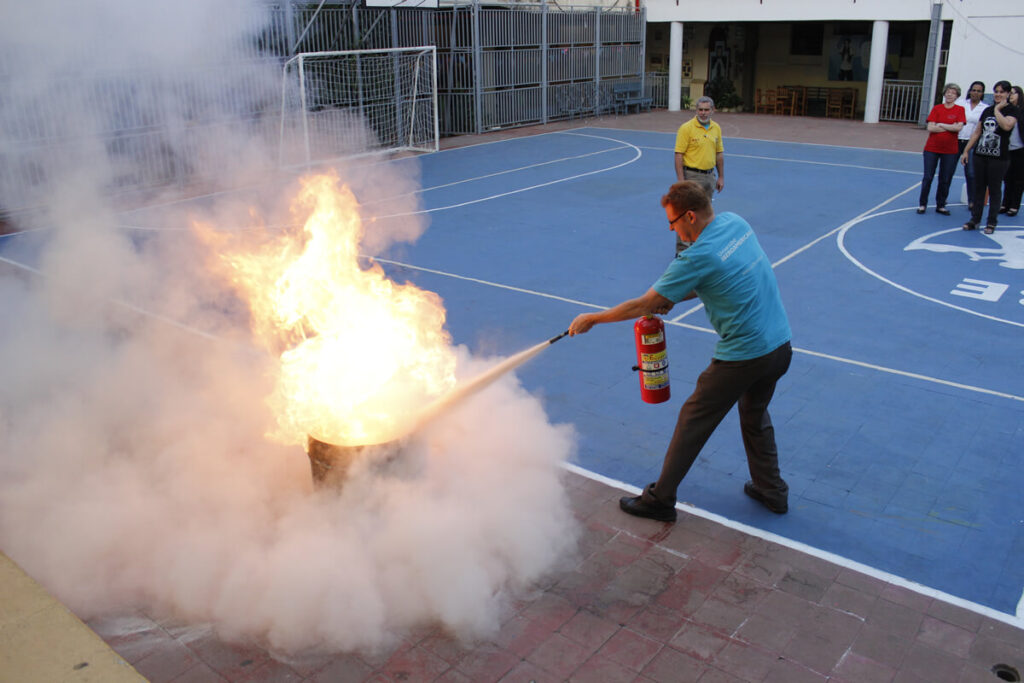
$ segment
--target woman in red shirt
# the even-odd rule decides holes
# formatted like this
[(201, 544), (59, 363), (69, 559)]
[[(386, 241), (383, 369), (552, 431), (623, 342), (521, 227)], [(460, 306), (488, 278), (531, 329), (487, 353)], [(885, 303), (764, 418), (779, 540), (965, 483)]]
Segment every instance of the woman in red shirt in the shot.
[(957, 135), (966, 122), (966, 114), (963, 107), (955, 104), (961, 93), (960, 87), (954, 83), (948, 83), (944, 88), (943, 102), (933, 107), (927, 119), (927, 128), (929, 135), (924, 150), (924, 174), (922, 180), (918, 214), (925, 213), (932, 182), (937, 167), (939, 167), (939, 179), (936, 194), (936, 212), (946, 216), (951, 214), (945, 206), (959, 151)]

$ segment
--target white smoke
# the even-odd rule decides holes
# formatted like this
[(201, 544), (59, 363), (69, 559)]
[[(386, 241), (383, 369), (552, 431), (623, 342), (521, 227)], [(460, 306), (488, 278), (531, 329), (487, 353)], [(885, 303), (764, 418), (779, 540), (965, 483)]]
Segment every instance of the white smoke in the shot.
[[(554, 569), (572, 550), (576, 527), (563, 490), (561, 464), (573, 455), (572, 428), (550, 424), (540, 404), (509, 375), (438, 419), (406, 443), (398, 470), (357, 467), (342, 490), (314, 490), (305, 452), (272, 444), (263, 437), (272, 421), (264, 400), (273, 388), (273, 360), (248, 345), (245, 314), (203, 268), (206, 259), (185, 229), (191, 217), (178, 203), (124, 215), (116, 186), (141, 172), (143, 160), (111, 144), (107, 129), (118, 108), (83, 87), (62, 88), (63, 79), (145, 66), (139, 91), (232, 56), (232, 49), (252, 37), (242, 29), (263, 11), (244, 2), (131, 3), (93, 0), (59, 8), (52, 3), (19, 3), (5, 10), (0, 33), (9, 96), (0, 103), (0, 153), (23, 162), (25, 112), (51, 101), (56, 115), (44, 125), (67, 143), (33, 188), (33, 203), (47, 230), (0, 237), (0, 254), (43, 271), (42, 277), (8, 266), (0, 266), (0, 364), (0, 548), (84, 618), (133, 610), (211, 624), (226, 638), (253, 639), (281, 652), (375, 648), (419, 625), (440, 623), (460, 638), (477, 639), (497, 629), (506, 600)], [(266, 162), (275, 152), (257, 132), (242, 125), (222, 128), (199, 149), (172, 131), (185, 129), (185, 114), (170, 98), (156, 101), (169, 129), (164, 149), (183, 168), (216, 168), (225, 187), (272, 180)], [(363, 200), (380, 200), (381, 215), (412, 212), (416, 174), (379, 164), (346, 171)], [(202, 200), (203, 217), (229, 229), (247, 225), (250, 204), (274, 220), (290, 198), (269, 181), (252, 195), (216, 194)], [(374, 253), (396, 239), (415, 239), (426, 225), (414, 218), (376, 222), (366, 250)], [(471, 378), (489, 365), (459, 348), (459, 374)], [(252, 68), (270, 83), (281, 76), (276, 68)], [(12, 246), (45, 243), (39, 255)], [(0, 186), (0, 202), (16, 198)]]

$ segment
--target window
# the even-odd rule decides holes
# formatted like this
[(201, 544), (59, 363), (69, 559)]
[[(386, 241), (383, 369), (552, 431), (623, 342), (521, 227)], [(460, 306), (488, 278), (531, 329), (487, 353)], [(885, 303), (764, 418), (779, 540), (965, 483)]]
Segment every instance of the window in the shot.
[(818, 56), (822, 55), (823, 45), (824, 24), (819, 22), (799, 22), (791, 25), (791, 36), (790, 55), (807, 55)]

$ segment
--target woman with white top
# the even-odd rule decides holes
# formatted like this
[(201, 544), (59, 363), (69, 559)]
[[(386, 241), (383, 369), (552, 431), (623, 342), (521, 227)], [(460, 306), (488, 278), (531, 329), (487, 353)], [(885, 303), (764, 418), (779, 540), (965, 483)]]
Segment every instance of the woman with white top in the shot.
[[(959, 153), (962, 154), (982, 114), (988, 105), (983, 100), (986, 85), (980, 81), (976, 81), (971, 84), (965, 97), (962, 98), (955, 103), (965, 108), (966, 122), (958, 134), (958, 143)], [(974, 173), (973, 154), (969, 154), (968, 162), (964, 167), (965, 184), (969, 209), (973, 209), (974, 199)]]

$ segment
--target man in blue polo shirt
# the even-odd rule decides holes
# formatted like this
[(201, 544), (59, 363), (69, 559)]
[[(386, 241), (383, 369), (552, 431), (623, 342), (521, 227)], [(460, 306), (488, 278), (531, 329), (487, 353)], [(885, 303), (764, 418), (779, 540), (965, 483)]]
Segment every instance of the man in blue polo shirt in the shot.
[(676, 521), (676, 490), (715, 428), (736, 403), (751, 479), (744, 486), (745, 493), (779, 515), (788, 511), (788, 486), (780, 475), (773, 427), (767, 409), (777, 382), (787, 371), (791, 360), (790, 329), (772, 267), (747, 221), (734, 213), (715, 214), (704, 189), (692, 180), (674, 183), (661, 201), (671, 228), (684, 241), (691, 241), (693, 246), (677, 255), (663, 274), (645, 294), (600, 312), (580, 314), (570, 325), (569, 335), (584, 334), (596, 324), (629, 320), (645, 315), (667, 313), (679, 301), (700, 297), (710, 322), (720, 336), (710, 365), (700, 374), (694, 391), (681, 407), (674, 435), (668, 447), (659, 479), (645, 488), (641, 496), (621, 498), (620, 507), (629, 514), (664, 521)]

